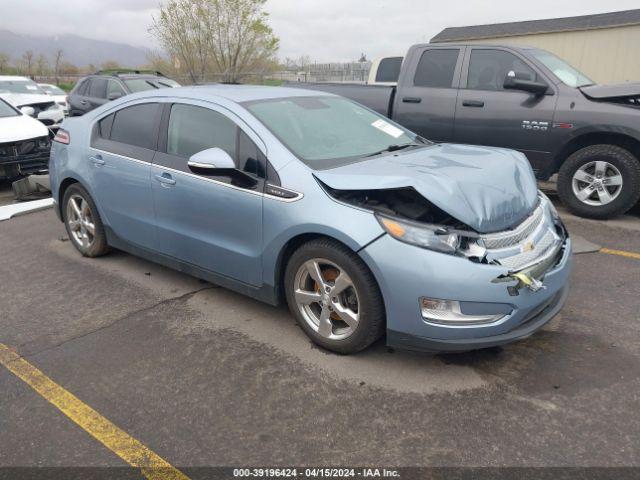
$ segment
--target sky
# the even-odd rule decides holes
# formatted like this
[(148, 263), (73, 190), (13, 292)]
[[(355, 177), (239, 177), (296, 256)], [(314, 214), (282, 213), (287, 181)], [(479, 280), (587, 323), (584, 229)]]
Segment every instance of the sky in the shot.
[[(369, 58), (390, 55), (403, 55), (411, 44), (427, 41), (445, 27), (571, 16), (639, 8), (639, 0), (537, 0), (533, 1), (509, 0), (267, 0), (265, 9), (269, 14), (269, 22), (280, 40), (279, 58), (296, 58), (305, 55), (318, 62), (357, 60), (362, 52)], [(148, 34), (148, 28), (162, 0), (64, 0), (53, 3), (49, 0), (0, 0), (0, 28), (20, 33), (51, 35), (70, 33), (96, 39), (113, 41), (157, 49), (154, 39)]]

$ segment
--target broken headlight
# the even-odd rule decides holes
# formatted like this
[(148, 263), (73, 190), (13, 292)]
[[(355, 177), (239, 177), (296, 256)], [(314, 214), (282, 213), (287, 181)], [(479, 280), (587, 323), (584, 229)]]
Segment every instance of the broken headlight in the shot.
[[(444, 226), (415, 222), (375, 212), (376, 218), (384, 230), (390, 235), (400, 241), (424, 248), (447, 254), (458, 254), (466, 256), (484, 256), (484, 251), (476, 242), (474, 233), (454, 229)], [(480, 253), (478, 249), (482, 249)]]

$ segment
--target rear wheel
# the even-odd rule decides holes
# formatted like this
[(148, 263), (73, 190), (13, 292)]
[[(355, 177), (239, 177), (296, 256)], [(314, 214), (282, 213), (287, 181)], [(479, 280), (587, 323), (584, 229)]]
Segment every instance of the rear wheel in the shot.
[(610, 218), (624, 213), (632, 207), (640, 197), (640, 163), (630, 152), (620, 147), (612, 145), (593, 145), (579, 150), (570, 156), (561, 167), (558, 177), (558, 193), (562, 201), (572, 213), (584, 217), (600, 219)]
[(294, 252), (287, 265), (285, 275), (285, 292), (290, 310), (304, 331), (316, 344), (338, 353), (347, 354), (359, 351), (367, 347), (383, 334), (385, 322), (384, 306), (379, 288), (373, 276), (365, 264), (356, 254), (340, 243), (327, 239), (319, 239), (307, 243)]
[(85, 256), (90, 257), (95, 257), (103, 255), (109, 251), (106, 236), (102, 222), (94, 202), (85, 188), (78, 184), (73, 184), (66, 190), (63, 201), (63, 206), (64, 224), (70, 239), (77, 250)]

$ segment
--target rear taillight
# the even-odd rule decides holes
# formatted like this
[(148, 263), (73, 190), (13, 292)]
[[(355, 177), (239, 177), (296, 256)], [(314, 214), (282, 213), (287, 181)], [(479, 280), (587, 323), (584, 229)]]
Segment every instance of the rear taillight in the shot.
[(56, 142), (67, 145), (70, 144), (70, 133), (63, 129), (61, 127), (57, 132), (53, 140), (55, 142)]

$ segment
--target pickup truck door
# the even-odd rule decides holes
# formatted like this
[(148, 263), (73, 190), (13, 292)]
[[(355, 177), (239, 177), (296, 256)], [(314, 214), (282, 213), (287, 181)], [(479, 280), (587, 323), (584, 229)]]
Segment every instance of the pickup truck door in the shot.
[(401, 75), (397, 89), (393, 112), (393, 119), (409, 129), (433, 141), (440, 142), (452, 141), (454, 132), (454, 120), (458, 90), (458, 85), (465, 47), (441, 46), (429, 46), (411, 49), (408, 53), (405, 63), (407, 70)]
[[(549, 159), (551, 148), (549, 139), (557, 97), (554, 86), (541, 72), (518, 53), (505, 48), (476, 46), (468, 47), (465, 55), (460, 92), (458, 96), (455, 117), (454, 141), (460, 143), (513, 148), (526, 154), (535, 172), (539, 171)], [(550, 85), (548, 93), (541, 95), (515, 90), (505, 90), (503, 86), (505, 78), (510, 71), (533, 80), (544, 81)]]

